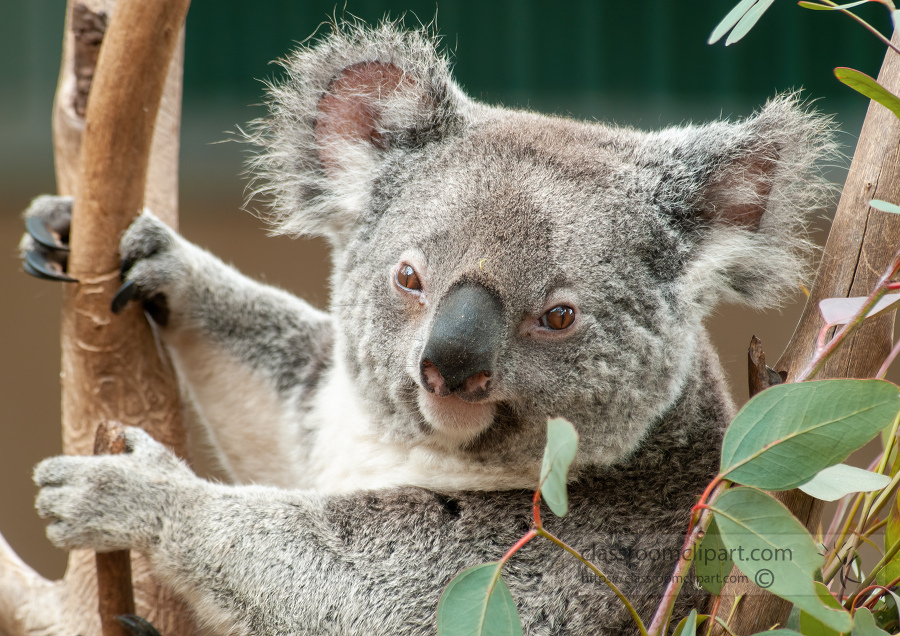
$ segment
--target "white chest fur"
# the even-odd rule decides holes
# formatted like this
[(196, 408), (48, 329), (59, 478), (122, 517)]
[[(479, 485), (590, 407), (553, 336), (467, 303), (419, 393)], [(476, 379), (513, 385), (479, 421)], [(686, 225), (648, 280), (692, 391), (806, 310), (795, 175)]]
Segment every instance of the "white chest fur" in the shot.
[(312, 427), (317, 431), (309, 463), (299, 486), (321, 492), (340, 493), (409, 485), (444, 491), (463, 490), (491, 490), (535, 487), (538, 479), (537, 466), (526, 474), (495, 466), (487, 466), (466, 461), (423, 443), (400, 444), (386, 440), (372, 429), (370, 419), (342, 368), (338, 365), (333, 369), (321, 391), (310, 415)]

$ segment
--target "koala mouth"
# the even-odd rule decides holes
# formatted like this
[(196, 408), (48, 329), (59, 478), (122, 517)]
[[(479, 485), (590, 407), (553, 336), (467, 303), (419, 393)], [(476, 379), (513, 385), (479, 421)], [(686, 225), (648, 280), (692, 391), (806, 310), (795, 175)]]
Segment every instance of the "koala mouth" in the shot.
[(492, 402), (467, 400), (454, 393), (443, 396), (420, 389), (418, 393), (418, 406), (421, 414), (438, 435), (447, 436), (452, 443), (465, 444), (486, 430), (494, 421), (496, 410), (496, 404)]

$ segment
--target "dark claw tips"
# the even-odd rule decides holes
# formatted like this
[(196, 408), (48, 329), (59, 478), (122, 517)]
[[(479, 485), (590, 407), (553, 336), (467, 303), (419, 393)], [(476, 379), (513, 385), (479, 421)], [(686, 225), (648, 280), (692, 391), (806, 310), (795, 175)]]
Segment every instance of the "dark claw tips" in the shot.
[(118, 615), (116, 618), (123, 626), (127, 631), (135, 636), (160, 636), (158, 630), (150, 623), (137, 615)]
[(50, 261), (43, 255), (33, 250), (28, 250), (24, 257), (23, 268), (25, 272), (39, 279), (67, 282), (78, 282), (77, 279), (71, 277), (64, 273), (58, 264)]
[(122, 311), (125, 307), (137, 294), (137, 284), (133, 281), (127, 281), (118, 289), (113, 298), (111, 304), (111, 311), (116, 314)]
[(69, 251), (69, 247), (61, 242), (50, 230), (44, 222), (39, 217), (26, 217), (25, 222), (26, 229), (28, 233), (36, 242), (45, 247), (52, 250), (67, 252)]

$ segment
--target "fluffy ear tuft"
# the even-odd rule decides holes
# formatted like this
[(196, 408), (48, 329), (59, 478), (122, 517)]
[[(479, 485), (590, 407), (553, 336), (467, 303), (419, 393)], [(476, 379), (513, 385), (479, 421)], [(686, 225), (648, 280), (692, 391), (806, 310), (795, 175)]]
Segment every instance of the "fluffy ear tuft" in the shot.
[(251, 191), (269, 204), (272, 211), (266, 216), (279, 234), (322, 234), (338, 240), (342, 231), (364, 214), (372, 184), (385, 162), (458, 131), (468, 100), (451, 79), (448, 60), (436, 51), (436, 38), (424, 30), (400, 30), (398, 23), (388, 22), (376, 28), (347, 22), (331, 24), (331, 32), (310, 47), (296, 51), (282, 63), (287, 73), (285, 80), (268, 88), (269, 117), (255, 121), (247, 138), (260, 148), (249, 167), (255, 178)]
[(772, 100), (754, 116), (736, 123), (718, 122), (703, 126), (664, 130), (652, 141), (670, 150), (657, 198), (666, 214), (671, 215), (696, 247), (686, 276), (687, 292), (699, 303), (710, 308), (719, 299), (746, 303), (758, 308), (777, 305), (796, 291), (808, 273), (808, 258), (813, 248), (806, 238), (805, 223), (809, 212), (823, 208), (834, 188), (821, 173), (821, 160), (836, 157), (831, 120), (801, 106), (796, 95), (784, 95)]

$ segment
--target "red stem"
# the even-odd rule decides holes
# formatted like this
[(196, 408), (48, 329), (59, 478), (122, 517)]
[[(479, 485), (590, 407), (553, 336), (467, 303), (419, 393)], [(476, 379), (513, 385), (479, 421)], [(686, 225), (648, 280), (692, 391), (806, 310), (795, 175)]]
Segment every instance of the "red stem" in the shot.
[[(692, 511), (689, 529), (686, 535), (681, 553), (666, 588), (648, 631), (650, 636), (664, 636), (670, 619), (675, 600), (680, 592), (681, 586), (693, 560), (694, 549), (704, 535), (712, 518), (712, 512), (708, 508), (707, 498), (713, 499), (729, 485), (721, 476), (717, 476), (706, 489)], [(706, 516), (702, 515), (705, 508)]]
[(877, 373), (875, 377), (879, 379), (883, 379), (894, 360), (900, 351), (900, 339), (894, 345), (890, 353)]
[(542, 528), (542, 520), (540, 514), (540, 489), (536, 489), (533, 501), (533, 513), (535, 528), (540, 529)]
[(884, 274), (879, 280), (873, 292), (867, 297), (867, 301), (855, 316), (841, 328), (839, 332), (833, 337), (823, 349), (818, 350), (809, 364), (794, 381), (799, 382), (805, 381), (817, 373), (847, 336), (860, 326), (871, 310), (884, 294), (892, 283), (889, 282), (897, 273), (900, 268), (900, 249), (895, 254), (891, 263)]
[(500, 560), (501, 567), (521, 548), (537, 535), (537, 529), (531, 529), (510, 548), (507, 552)]
[(697, 503), (691, 509), (692, 515), (688, 530), (688, 534), (690, 534), (694, 519), (694, 513), (695, 513), (707, 507), (707, 501), (715, 488), (724, 480), (720, 473), (711, 481), (701, 495)]
[(871, 599), (864, 604), (864, 606), (870, 609), (877, 603), (878, 599), (882, 597), (884, 593), (889, 592), (891, 588), (895, 587), (900, 581), (900, 576), (899, 576), (893, 580), (885, 586), (878, 586), (880, 589), (880, 594), (873, 595)]
[(863, 597), (866, 592), (874, 590), (880, 590), (884, 592), (889, 591), (886, 587), (879, 585), (871, 585), (858, 592), (857, 592), (852, 603), (850, 608), (851, 614), (855, 611), (855, 607), (857, 602)]

